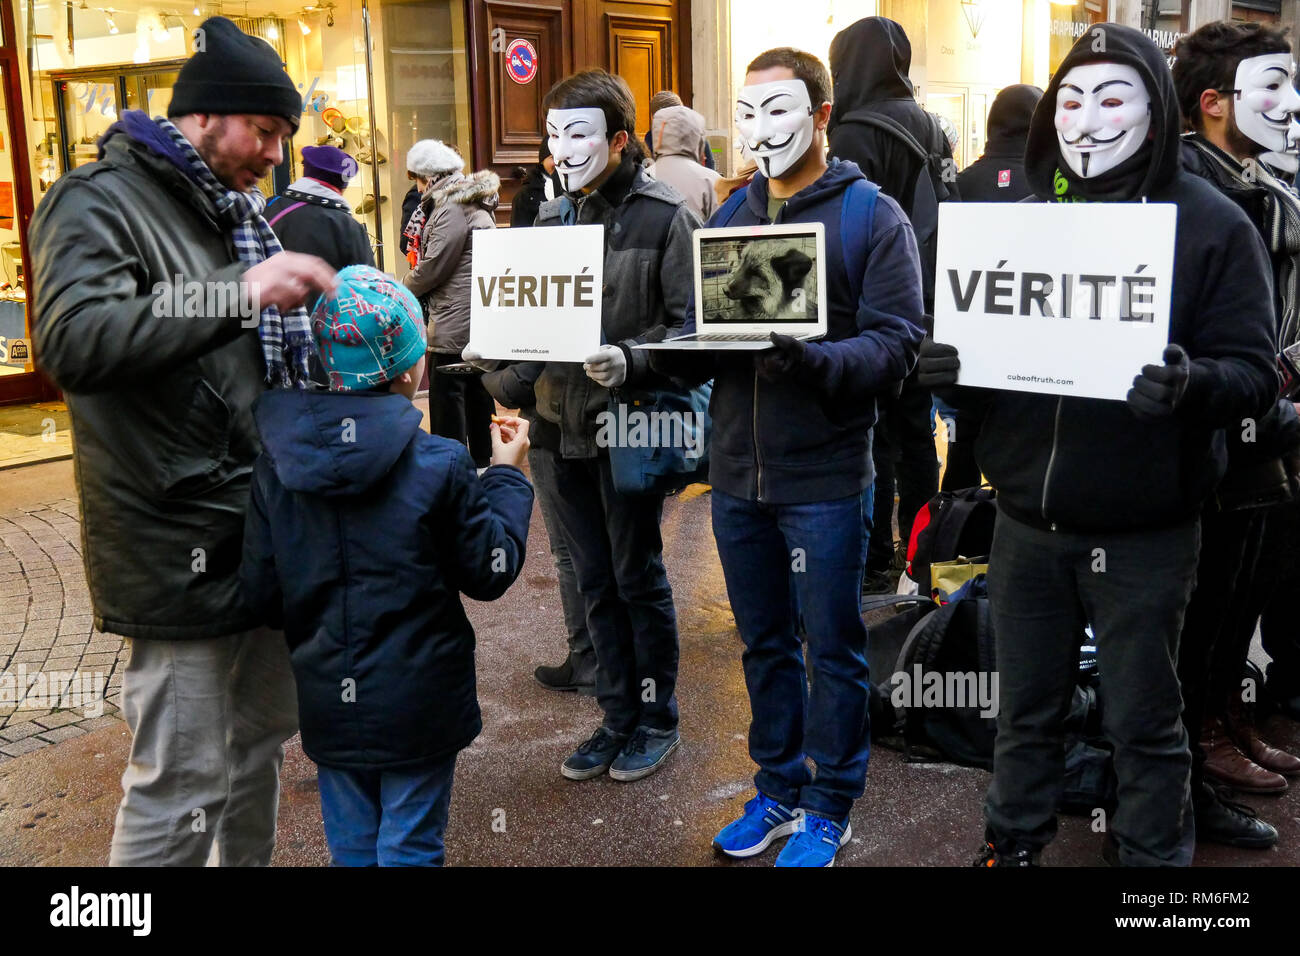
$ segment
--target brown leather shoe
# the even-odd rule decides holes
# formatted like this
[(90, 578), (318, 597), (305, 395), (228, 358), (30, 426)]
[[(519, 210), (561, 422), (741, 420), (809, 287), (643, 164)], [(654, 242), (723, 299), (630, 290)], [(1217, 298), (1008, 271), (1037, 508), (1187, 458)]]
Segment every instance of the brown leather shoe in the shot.
[(1230, 717), (1226, 722), (1227, 731), (1238, 748), (1256, 764), (1265, 769), (1286, 777), (1300, 776), (1300, 758), (1288, 752), (1271, 745), (1262, 738), (1254, 724), (1244, 720), (1235, 720)]
[(1288, 790), (1287, 780), (1282, 776), (1255, 763), (1234, 744), (1222, 722), (1218, 718), (1205, 721), (1201, 737), (1201, 745), (1206, 754), (1204, 769), (1205, 775), (1244, 793), (1276, 794)]

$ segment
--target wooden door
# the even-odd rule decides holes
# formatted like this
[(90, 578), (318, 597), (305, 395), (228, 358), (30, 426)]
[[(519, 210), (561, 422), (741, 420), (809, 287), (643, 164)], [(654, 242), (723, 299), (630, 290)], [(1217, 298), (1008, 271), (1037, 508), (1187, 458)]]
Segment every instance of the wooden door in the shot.
[[(553, 83), (575, 71), (598, 67), (621, 75), (630, 85), (636, 102), (638, 135), (649, 131), (648, 107), (651, 96), (660, 89), (672, 89), (690, 103), (690, 0), (540, 0), (534, 4), (504, 0), (473, 0), (471, 15), (475, 40), (471, 63), (474, 76), (475, 168), (491, 167), (503, 179), (498, 222), (509, 222), (510, 202), (520, 183), (511, 177), (515, 167), (534, 164), (544, 131), (543, 96)], [(527, 40), (537, 54), (537, 75), (525, 85), (512, 80), (506, 52), (516, 40)]]

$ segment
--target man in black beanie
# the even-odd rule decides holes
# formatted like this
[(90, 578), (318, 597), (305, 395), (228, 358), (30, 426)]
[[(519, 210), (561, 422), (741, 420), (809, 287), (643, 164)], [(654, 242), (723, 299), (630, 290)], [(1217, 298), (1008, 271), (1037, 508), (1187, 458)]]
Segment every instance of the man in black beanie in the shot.
[(64, 392), (76, 437), (76, 473), (83, 525), (84, 557), (97, 631), (126, 636), (131, 651), (122, 689), (122, 710), (133, 735), (109, 865), (204, 865), (216, 844), (221, 865), (266, 865), (273, 849), (283, 742), (297, 730), (296, 694), (284, 638), (258, 622), (241, 598), (238, 571), (252, 468), (260, 447), (250, 408), (267, 385), (306, 386), (312, 333), (302, 304), (335, 287), (334, 270), (317, 257), (284, 251), (261, 214), (266, 203), (255, 184), (282, 160), (282, 142), (298, 127), (302, 100), (271, 46), (214, 17), (195, 32), (195, 54), (180, 71), (166, 120), (129, 110), (101, 137), (99, 159), (58, 180), (31, 222), (36, 361)]

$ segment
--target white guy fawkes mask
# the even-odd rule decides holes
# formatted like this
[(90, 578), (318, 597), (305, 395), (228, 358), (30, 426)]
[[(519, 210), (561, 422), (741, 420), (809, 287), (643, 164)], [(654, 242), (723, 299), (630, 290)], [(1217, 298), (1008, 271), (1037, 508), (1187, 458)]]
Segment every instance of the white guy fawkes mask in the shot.
[(1237, 126), (1241, 133), (1267, 150), (1284, 151), (1292, 113), (1300, 111), (1300, 96), (1294, 88), (1295, 65), (1289, 53), (1273, 53), (1243, 59), (1238, 63), (1235, 76), (1235, 117)]
[(1145, 141), (1150, 127), (1150, 96), (1137, 70), (1129, 65), (1097, 62), (1072, 67), (1063, 78), (1058, 89), (1054, 123), (1062, 156), (1073, 171), (1083, 178), (1097, 177), (1112, 169), (1136, 153)]
[(813, 109), (805, 82), (798, 79), (788, 79), (742, 87), (738, 95), (736, 113), (736, 126), (743, 143), (767, 179), (778, 178), (788, 170), (805, 154), (812, 142), (814, 130)]
[(1259, 158), (1269, 166), (1294, 176), (1300, 168), (1300, 123), (1293, 114), (1287, 136), (1287, 145), (1285, 151), (1268, 151), (1261, 154)]
[(573, 193), (599, 177), (609, 163), (609, 141), (604, 111), (598, 108), (578, 108), (574, 109), (550, 109), (546, 121), (550, 149), (557, 173), (566, 192)]

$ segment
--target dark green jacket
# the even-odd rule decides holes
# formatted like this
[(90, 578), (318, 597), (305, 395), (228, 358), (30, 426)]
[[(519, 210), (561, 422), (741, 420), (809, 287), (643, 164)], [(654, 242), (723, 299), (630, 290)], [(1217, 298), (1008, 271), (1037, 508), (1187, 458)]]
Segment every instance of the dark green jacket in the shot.
[[(246, 629), (257, 623), (241, 600), (238, 573), (251, 470), (260, 448), (250, 409), (263, 388), (264, 365), (255, 328), (246, 328), (237, 308), (222, 308), (216, 293), (236, 290), (242, 271), (227, 231), (219, 226), (206, 199), (179, 169), (121, 134), (108, 141), (104, 159), (64, 175), (43, 199), (31, 223), (34, 342), (37, 363), (65, 393), (73, 425), (76, 476), (82, 512), (84, 560), (98, 629), (132, 637), (166, 639), (210, 638)], [(175, 314), (177, 276), (182, 281), (181, 315)], [(191, 301), (199, 314), (184, 314)]]

